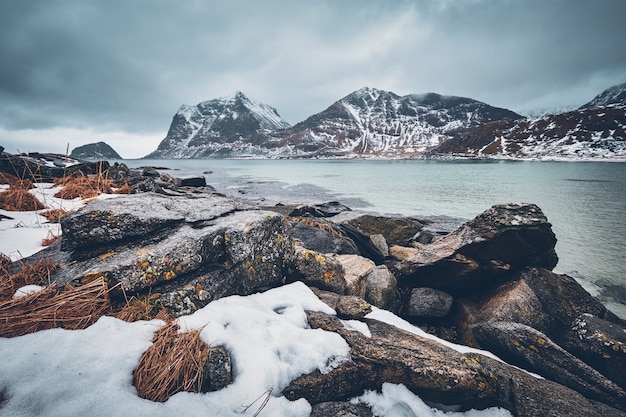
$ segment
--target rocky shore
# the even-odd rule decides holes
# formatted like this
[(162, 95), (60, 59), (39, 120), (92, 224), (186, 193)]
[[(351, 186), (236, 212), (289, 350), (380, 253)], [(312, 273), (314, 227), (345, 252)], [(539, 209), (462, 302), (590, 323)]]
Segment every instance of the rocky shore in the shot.
[[(278, 394), (290, 400), (305, 399), (313, 406), (311, 416), (372, 416), (372, 409), (348, 402), (368, 390), (380, 391), (385, 383), (402, 384), (425, 401), (440, 408), (461, 410), (503, 407), (516, 416), (626, 416), (626, 324), (585, 291), (572, 277), (551, 272), (558, 260), (555, 250), (556, 238), (546, 217), (537, 205), (521, 203), (494, 206), (454, 230), (420, 218), (383, 216), (354, 211), (338, 202), (310, 205), (279, 205), (264, 207), (229, 198), (217, 192), (201, 178), (177, 179), (150, 167), (132, 171), (122, 164), (107, 165), (107, 177), (132, 188), (132, 194), (92, 202), (60, 219), (63, 234), (54, 244), (25, 261), (49, 260), (59, 264), (49, 278), (59, 283), (87, 282), (101, 276), (108, 282), (113, 302), (149, 294), (176, 317), (186, 316), (223, 297), (256, 293), (298, 281), (304, 283), (337, 314), (309, 311), (306, 317), (311, 328), (339, 334), (350, 347), (350, 359), (324, 372), (318, 370), (296, 378)], [(221, 347), (212, 366), (216, 390), (229, 385), (234, 377), (227, 348)], [(416, 333), (407, 323), (418, 325), (425, 333)], [(22, 263), (11, 266), (16, 271)]]

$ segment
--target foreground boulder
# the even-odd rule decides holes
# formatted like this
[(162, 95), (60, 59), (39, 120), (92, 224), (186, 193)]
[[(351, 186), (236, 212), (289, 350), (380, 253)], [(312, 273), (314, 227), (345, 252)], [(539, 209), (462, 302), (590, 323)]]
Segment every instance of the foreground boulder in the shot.
[(251, 209), (221, 196), (202, 194), (172, 198), (150, 193), (130, 195), (114, 199), (96, 201), (62, 219), (63, 235), (59, 243), (40, 255), (56, 260), (60, 265), (51, 278), (59, 282), (70, 282), (77, 279), (88, 280), (97, 276), (105, 276), (111, 288), (122, 290), (127, 294), (147, 293), (160, 294), (160, 301), (176, 315), (188, 314), (215, 299), (234, 294), (245, 295), (257, 290), (282, 284), (292, 263), (293, 247), (288, 225), (282, 216), (274, 213)]
[(397, 268), (403, 279), (412, 287), (429, 287), (446, 291), (452, 294), (464, 293), (488, 286), (504, 274), (528, 266), (534, 266), (552, 269), (558, 260), (555, 250), (556, 238), (545, 216), (537, 206), (532, 204), (511, 204), (494, 206), (453, 232), (426, 245), (407, 260), (398, 263)]
[(522, 371), (477, 353), (460, 353), (433, 340), (421, 337), (376, 320), (366, 320), (371, 336), (347, 329), (338, 318), (317, 312), (308, 312), (307, 317), (312, 328), (318, 328), (338, 333), (349, 343), (352, 361), (341, 364), (329, 373), (323, 374), (317, 371), (299, 377), (283, 390), (283, 395), (292, 400), (304, 397), (313, 404), (340, 401), (359, 395), (366, 389), (380, 389), (383, 382), (402, 384), (426, 401), (447, 405), (459, 405), (464, 409), (474, 408), (479, 409), (495, 406), (506, 408), (516, 416), (625, 416), (624, 412), (605, 404), (590, 401), (579, 393), (554, 382), (532, 376)]

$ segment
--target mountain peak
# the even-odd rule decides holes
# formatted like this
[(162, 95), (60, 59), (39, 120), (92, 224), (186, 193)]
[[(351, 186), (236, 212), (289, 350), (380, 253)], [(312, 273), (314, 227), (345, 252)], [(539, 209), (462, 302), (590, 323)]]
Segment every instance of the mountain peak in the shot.
[(626, 104), (626, 83), (621, 84), (610, 87), (595, 97), (589, 102), (580, 107), (580, 109), (588, 109), (602, 107), (619, 104)]

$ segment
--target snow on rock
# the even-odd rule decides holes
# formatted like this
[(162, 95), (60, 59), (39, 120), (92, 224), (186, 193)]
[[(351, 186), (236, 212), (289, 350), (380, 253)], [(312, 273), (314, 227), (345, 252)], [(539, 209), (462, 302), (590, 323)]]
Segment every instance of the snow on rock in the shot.
[(26, 285), (16, 290), (15, 294), (13, 295), (13, 299), (21, 298), (41, 291), (44, 287), (37, 285)]

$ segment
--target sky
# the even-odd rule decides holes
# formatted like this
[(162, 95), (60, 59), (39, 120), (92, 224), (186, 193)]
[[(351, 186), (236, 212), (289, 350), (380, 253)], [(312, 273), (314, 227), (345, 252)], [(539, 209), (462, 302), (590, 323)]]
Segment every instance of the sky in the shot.
[(0, 144), (9, 152), (47, 152), (64, 153), (84, 144), (105, 141), (125, 158), (139, 158), (155, 150), (166, 134), (173, 116), (182, 104), (190, 105), (241, 91), (251, 98), (273, 106), (285, 120), (294, 125), (365, 85), (402, 95), (429, 92), (468, 97), (524, 114), (535, 114), (579, 107), (610, 86), (626, 82), (626, 24), (626, 0), (341, 0), (178, 0), (0, 0)]

